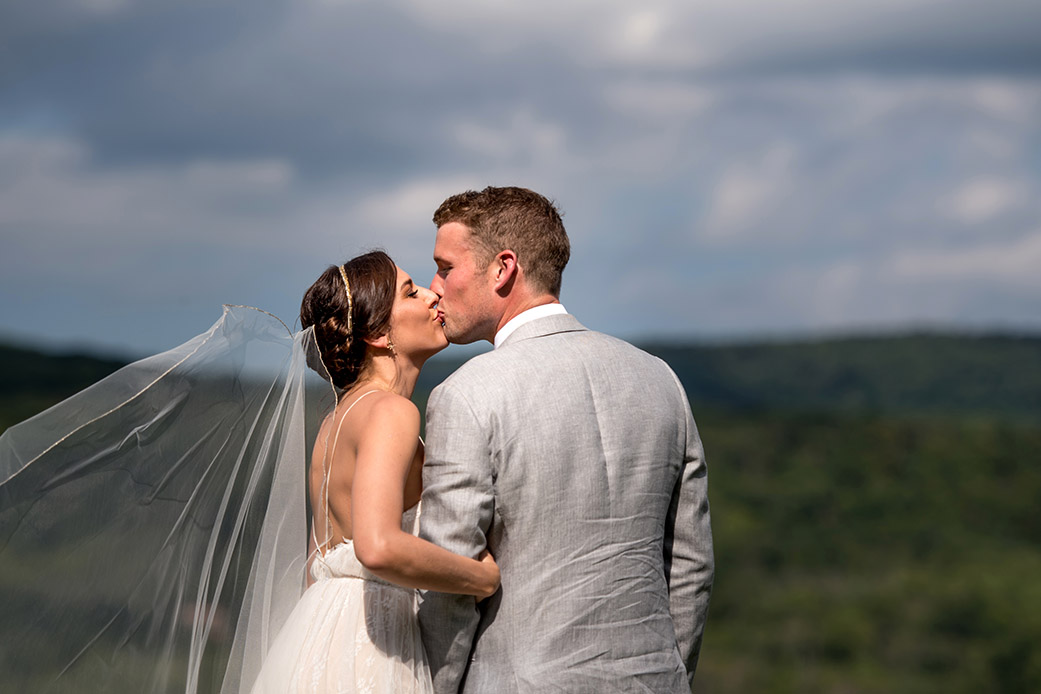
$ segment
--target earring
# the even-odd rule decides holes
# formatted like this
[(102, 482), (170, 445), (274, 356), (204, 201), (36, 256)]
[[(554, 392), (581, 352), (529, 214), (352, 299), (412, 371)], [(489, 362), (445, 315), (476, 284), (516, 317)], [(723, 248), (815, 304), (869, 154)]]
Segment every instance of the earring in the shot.
[(391, 355), (396, 357), (396, 354), (393, 342), (390, 336), (388, 334), (388, 348), (391, 353)]

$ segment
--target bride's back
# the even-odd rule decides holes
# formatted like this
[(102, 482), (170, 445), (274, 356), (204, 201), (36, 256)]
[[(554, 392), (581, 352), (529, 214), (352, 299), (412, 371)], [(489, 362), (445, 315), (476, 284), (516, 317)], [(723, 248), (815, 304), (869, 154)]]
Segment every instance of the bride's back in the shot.
[(358, 446), (358, 433), (364, 428), (357, 425), (363, 418), (365, 394), (341, 400), (321, 425), (314, 447), (308, 486), (316, 539), (319, 546), (330, 546), (353, 538), (351, 519), (351, 497)]
[[(322, 550), (353, 538), (353, 529), (351, 520), (353, 484), (359, 444), (370, 428), (366, 426), (375, 403), (382, 398), (399, 396), (379, 389), (346, 396), (327, 417), (321, 426), (314, 446), (308, 485), (317, 546)], [(408, 509), (418, 503), (422, 489), (421, 471), (423, 452), (422, 444), (417, 439), (417, 449), (404, 491), (403, 508)]]

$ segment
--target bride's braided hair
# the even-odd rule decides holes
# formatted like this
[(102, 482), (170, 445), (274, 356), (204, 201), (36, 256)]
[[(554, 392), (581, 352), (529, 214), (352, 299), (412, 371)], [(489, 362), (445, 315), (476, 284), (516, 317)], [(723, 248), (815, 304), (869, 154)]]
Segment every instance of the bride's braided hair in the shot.
[(382, 251), (373, 251), (352, 259), (342, 266), (329, 266), (304, 295), (301, 306), (300, 319), (303, 329), (314, 326), (315, 339), (325, 367), (334, 385), (341, 389), (349, 388), (358, 378), (367, 363), (367, 340), (378, 338), (388, 331), (395, 293), (397, 269), (392, 259)]

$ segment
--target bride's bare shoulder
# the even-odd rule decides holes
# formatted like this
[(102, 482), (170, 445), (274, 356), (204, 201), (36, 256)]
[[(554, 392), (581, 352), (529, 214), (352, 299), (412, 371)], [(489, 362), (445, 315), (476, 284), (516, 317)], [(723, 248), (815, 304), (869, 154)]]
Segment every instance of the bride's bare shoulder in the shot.
[(417, 406), (409, 399), (396, 393), (384, 392), (373, 398), (370, 411), (370, 424), (379, 427), (410, 427), (414, 425), (418, 429), (420, 414)]
[(334, 445), (337, 452), (355, 450), (357, 446), (388, 436), (418, 436), (420, 417), (419, 409), (411, 400), (395, 393), (383, 391), (374, 391), (353, 403), (348, 401), (328, 415), (320, 426), (314, 450), (315, 455), (323, 456), (326, 446)]

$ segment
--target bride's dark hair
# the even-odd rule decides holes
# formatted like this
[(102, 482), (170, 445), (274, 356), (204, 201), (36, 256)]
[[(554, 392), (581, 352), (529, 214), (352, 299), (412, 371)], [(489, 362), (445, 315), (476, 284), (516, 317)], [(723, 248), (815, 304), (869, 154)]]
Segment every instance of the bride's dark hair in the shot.
[[(314, 326), (315, 339), (325, 367), (334, 385), (341, 389), (349, 388), (358, 378), (366, 364), (368, 344), (364, 340), (377, 338), (388, 333), (397, 277), (397, 268), (392, 259), (383, 251), (373, 251), (353, 258), (342, 266), (329, 266), (304, 295), (301, 306), (300, 319), (303, 329)], [(349, 282), (350, 302), (341, 267)]]

